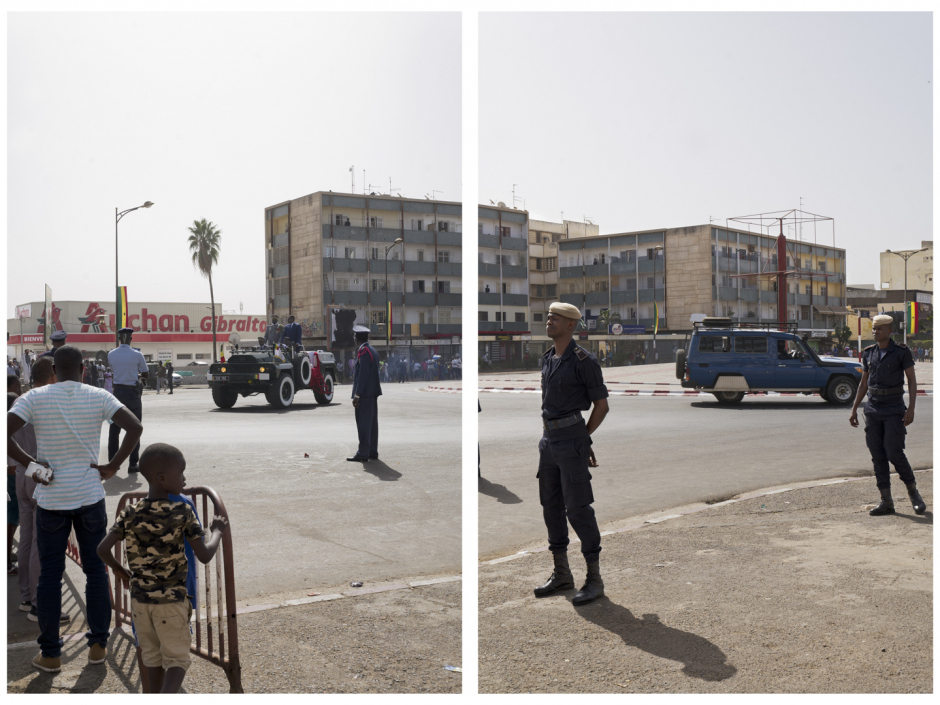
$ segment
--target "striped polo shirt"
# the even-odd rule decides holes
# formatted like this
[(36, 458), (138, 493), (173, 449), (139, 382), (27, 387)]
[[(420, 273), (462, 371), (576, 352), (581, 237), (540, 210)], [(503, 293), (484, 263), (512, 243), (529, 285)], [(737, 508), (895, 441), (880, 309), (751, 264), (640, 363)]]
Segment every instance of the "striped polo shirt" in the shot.
[(37, 459), (48, 463), (55, 473), (49, 486), (37, 484), (34, 497), (40, 507), (49, 510), (70, 510), (93, 504), (106, 497), (99, 473), (89, 465), (98, 462), (100, 448), (101, 426), (123, 407), (122, 403), (106, 390), (72, 381), (64, 381), (31, 390), (17, 399), (10, 411), (34, 426), (37, 443)]

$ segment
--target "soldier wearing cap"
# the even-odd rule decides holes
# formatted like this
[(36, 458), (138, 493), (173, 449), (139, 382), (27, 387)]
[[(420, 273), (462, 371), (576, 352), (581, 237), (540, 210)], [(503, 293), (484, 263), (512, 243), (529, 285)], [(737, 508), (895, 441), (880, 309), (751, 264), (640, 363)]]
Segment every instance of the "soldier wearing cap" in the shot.
[[(581, 318), (580, 310), (574, 305), (556, 302), (551, 304), (546, 324), (546, 333), (555, 343), (541, 358), (542, 415), (544, 431), (539, 444), (540, 459), (538, 469), (539, 495), (554, 561), (554, 571), (546, 583), (533, 591), (537, 597), (547, 596), (559, 590), (574, 588), (574, 580), (567, 561), (568, 529), (569, 522), (581, 541), (581, 550), (587, 565), (587, 579), (573, 599), (573, 604), (584, 604), (604, 595), (604, 588), (599, 569), (600, 534), (592, 504), (594, 500), (589, 467), (598, 467), (592, 448), (591, 435), (600, 425), (608, 412), (608, 393), (597, 358), (576, 344), (572, 338)], [(593, 403), (593, 409), (586, 424), (580, 412), (590, 410)]]
[(382, 393), (379, 377), (379, 360), (377, 352), (368, 342), (369, 328), (364, 326), (354, 326), (353, 330), (356, 340), (359, 345), (354, 370), (352, 396), (359, 441), (358, 450), (354, 456), (347, 458), (348, 461), (361, 462), (378, 459), (377, 445), (378, 439), (377, 399)]
[(53, 357), (56, 349), (65, 345), (67, 338), (67, 332), (63, 330), (59, 330), (52, 333), (50, 337), (52, 348), (37, 357), (44, 357), (46, 356)]
[[(113, 394), (119, 400), (135, 415), (138, 420), (142, 420), (142, 405), (138, 387), (138, 380), (147, 378), (149, 373), (146, 361), (141, 351), (129, 347), (134, 328), (126, 327), (118, 331), (120, 346), (108, 352), (108, 361), (113, 373)], [(109, 429), (108, 448), (109, 462), (118, 452), (121, 428), (113, 423)], [(140, 446), (139, 441), (129, 456), (129, 473), (137, 472)]]
[(272, 347), (281, 343), (284, 332), (284, 327), (279, 324), (277, 314), (271, 316), (271, 322), (266, 328), (264, 338), (264, 345)]
[[(863, 373), (849, 420), (852, 427), (858, 427), (857, 410), (867, 392), (868, 398), (864, 408), (866, 441), (872, 457), (877, 486), (881, 495), (881, 502), (869, 512), (872, 516), (894, 514), (895, 510), (890, 488), (890, 473), (889, 462), (894, 465), (900, 478), (905, 484), (915, 512), (925, 514), (926, 505), (917, 488), (914, 474), (904, 452), (906, 427), (913, 422), (917, 388), (912, 354), (906, 345), (894, 342), (891, 338), (893, 319), (888, 315), (877, 315), (872, 320), (872, 331), (875, 344), (865, 348), (862, 354)], [(903, 397), (905, 376), (908, 383), (909, 405), (905, 407)]]

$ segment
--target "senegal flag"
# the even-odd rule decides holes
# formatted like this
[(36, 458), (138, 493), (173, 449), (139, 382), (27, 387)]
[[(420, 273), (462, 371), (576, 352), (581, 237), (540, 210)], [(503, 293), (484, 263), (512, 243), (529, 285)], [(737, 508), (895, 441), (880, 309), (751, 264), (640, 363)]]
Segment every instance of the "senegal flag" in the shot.
[(658, 333), (658, 326), (659, 316), (658, 303), (654, 302), (654, 334)]
[(119, 286), (117, 289), (117, 299), (115, 327), (118, 330), (127, 326), (127, 286)]
[(386, 304), (386, 336), (387, 344), (391, 344), (390, 343), (392, 336), (392, 302), (388, 301)]
[(909, 322), (907, 334), (912, 335), (918, 333), (919, 320), (918, 311), (918, 304), (915, 302), (908, 302), (908, 320)]

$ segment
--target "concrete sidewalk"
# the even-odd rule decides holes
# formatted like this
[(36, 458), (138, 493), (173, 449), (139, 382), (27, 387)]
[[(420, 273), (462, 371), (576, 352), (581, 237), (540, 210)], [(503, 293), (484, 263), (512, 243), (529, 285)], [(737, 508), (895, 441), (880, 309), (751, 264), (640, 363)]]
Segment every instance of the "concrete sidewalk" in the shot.
[[(369, 586), (360, 594), (339, 599), (238, 614), (238, 624), (243, 688), (246, 693), (461, 693), (462, 675), (444, 666), (461, 666), (461, 584), (460, 580), (368, 593)], [(67, 639), (62, 653), (62, 671), (57, 674), (41, 673), (30, 664), (38, 649), (35, 641), (39, 626), (15, 610), (17, 601), (8, 599), (8, 644), (7, 671), (8, 693), (140, 693), (140, 681), (133, 638), (128, 632), (112, 629), (106, 664), (87, 666), (87, 645), (84, 638)], [(185, 693), (228, 693), (229, 685), (222, 669), (195, 657), (182, 687)], [(66, 580), (63, 603), (74, 619), (63, 635), (81, 635), (87, 628), (84, 614), (84, 580)], [(9, 578), (8, 593), (15, 593), (15, 578)], [(396, 586), (374, 586), (379, 589)]]
[[(838, 693), (931, 693), (932, 684), (932, 470), (916, 472), (929, 511), (923, 516), (914, 515), (902, 483), (892, 477), (898, 515), (872, 518), (866, 510), (879, 497), (871, 476), (753, 492), (713, 505), (696, 505), (601, 527), (607, 532), (602, 541), (601, 566), (607, 596), (577, 609), (571, 603), (575, 589), (536, 600), (531, 591), (552, 573), (551, 555), (544, 546), (480, 566), (480, 693)], [(584, 564), (575, 542), (568, 551), (578, 587), (583, 582)]]

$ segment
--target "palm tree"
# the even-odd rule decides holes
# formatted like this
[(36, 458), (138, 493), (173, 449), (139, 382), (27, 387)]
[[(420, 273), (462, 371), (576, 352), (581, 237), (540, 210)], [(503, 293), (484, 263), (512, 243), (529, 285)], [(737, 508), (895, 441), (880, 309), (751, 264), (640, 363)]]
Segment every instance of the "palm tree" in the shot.
[(617, 312), (613, 311), (609, 309), (602, 309), (599, 313), (598, 318), (598, 322), (605, 330), (609, 325), (622, 322), (621, 315)]
[(218, 262), (221, 231), (211, 222), (202, 219), (194, 222), (192, 227), (188, 228), (191, 234), (188, 239), (189, 247), (192, 253), (192, 262), (202, 275), (208, 278), (210, 290), (212, 330), (213, 362), (217, 361), (216, 321), (214, 314), (214, 294), (212, 282), (212, 267)]

